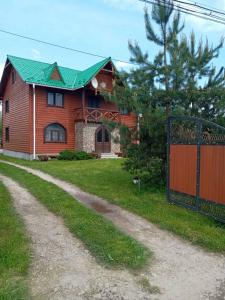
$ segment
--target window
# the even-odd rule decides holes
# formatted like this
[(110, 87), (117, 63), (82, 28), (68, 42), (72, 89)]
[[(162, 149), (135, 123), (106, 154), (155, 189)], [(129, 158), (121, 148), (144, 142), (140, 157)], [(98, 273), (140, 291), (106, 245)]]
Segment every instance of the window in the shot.
[(55, 93), (55, 105), (58, 106), (63, 106), (63, 95), (60, 93)]
[(51, 106), (63, 107), (64, 103), (64, 98), (62, 93), (48, 92), (48, 96), (47, 103), (50, 107)]
[(5, 113), (9, 113), (9, 100), (6, 100), (5, 103)]
[(125, 115), (129, 113), (128, 109), (124, 107), (122, 108), (120, 108), (120, 113), (123, 115)]
[(50, 105), (54, 106), (54, 93), (48, 93), (48, 105)]
[(99, 108), (100, 106), (100, 98), (95, 96), (89, 96), (88, 99), (88, 107), (91, 108)]
[(12, 74), (12, 84), (14, 84), (16, 80), (16, 73), (13, 69)]
[(63, 143), (67, 142), (66, 141), (66, 132), (65, 128), (61, 125), (56, 123), (48, 125), (45, 129), (44, 134), (45, 143), (46, 142)]
[(6, 127), (5, 130), (5, 141), (8, 142), (9, 142), (9, 127)]

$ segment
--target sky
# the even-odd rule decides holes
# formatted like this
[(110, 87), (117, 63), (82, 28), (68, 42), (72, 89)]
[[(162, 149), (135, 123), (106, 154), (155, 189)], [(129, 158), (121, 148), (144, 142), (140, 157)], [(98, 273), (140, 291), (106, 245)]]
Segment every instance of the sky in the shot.
[[(1, 1), (0, 20), (0, 29), (14, 32), (19, 34), (81, 50), (99, 54), (103, 56), (115, 58), (129, 62), (130, 54), (127, 45), (129, 40), (136, 41), (140, 44), (141, 48), (149, 53), (149, 57), (153, 58), (157, 50), (154, 44), (150, 43), (146, 39), (143, 16), (143, 12), (144, 4), (136, 0), (36, 0), (9, 0), (5, 1)], [(59, 65), (82, 70), (97, 62), (102, 59), (45, 45), (15, 37), (0, 32), (0, 76), (3, 69), (7, 54), (52, 63), (56, 61)], [(185, 32), (189, 34), (193, 28), (198, 37), (208, 38), (210, 42), (216, 44), (225, 32), (225, 26), (191, 16), (183, 15), (186, 26)], [(220, 9), (225, 9), (225, 0), (199, 0), (200, 3), (207, 4)], [(219, 66), (224, 65), (225, 49), (222, 49), (220, 57), (215, 63)], [(126, 63), (116, 62), (117, 69), (130, 67)], [(152, 7), (148, 4), (149, 11)]]

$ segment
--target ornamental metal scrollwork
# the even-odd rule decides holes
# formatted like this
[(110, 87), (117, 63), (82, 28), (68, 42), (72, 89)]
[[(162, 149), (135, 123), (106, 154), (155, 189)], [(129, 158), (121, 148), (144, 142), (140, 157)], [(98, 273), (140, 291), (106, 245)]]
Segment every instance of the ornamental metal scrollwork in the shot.
[(186, 128), (182, 125), (180, 125), (172, 127), (171, 134), (171, 139), (172, 143), (185, 143), (183, 142), (190, 143), (194, 143), (196, 140), (197, 136), (196, 131), (190, 128)]

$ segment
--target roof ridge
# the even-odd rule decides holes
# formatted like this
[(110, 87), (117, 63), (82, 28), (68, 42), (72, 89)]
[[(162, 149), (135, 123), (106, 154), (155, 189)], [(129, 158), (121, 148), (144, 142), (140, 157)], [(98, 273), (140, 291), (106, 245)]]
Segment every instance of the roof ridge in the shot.
[(17, 56), (13, 55), (7, 55), (7, 58), (11, 57), (14, 58), (22, 59), (31, 61), (40, 63), (49, 64), (51, 64), (46, 62), (35, 60), (36, 59), (31, 59)]
[(78, 72), (81, 72), (85, 70), (79, 70), (72, 68), (59, 65), (58, 64), (57, 62), (51, 63), (46, 62), (38, 60), (26, 58), (12, 55), (7, 55), (7, 58), (11, 58), (9, 57), (21, 59), (34, 62), (41, 63), (49, 65), (51, 65), (55, 63), (57, 63), (57, 65), (59, 68), (63, 68), (71, 70)]
[(103, 63), (105, 60), (106, 62), (111, 60), (111, 57), (108, 57), (100, 61), (98, 61), (98, 62), (94, 64), (82, 71), (83, 72), (89, 69), (94, 67), (99, 64)]

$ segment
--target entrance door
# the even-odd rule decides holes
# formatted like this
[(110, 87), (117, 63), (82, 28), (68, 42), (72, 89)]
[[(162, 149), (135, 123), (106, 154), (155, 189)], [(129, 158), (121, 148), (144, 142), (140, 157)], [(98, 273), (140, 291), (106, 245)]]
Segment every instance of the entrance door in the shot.
[(111, 138), (109, 130), (104, 126), (100, 126), (96, 131), (95, 138), (95, 151), (98, 153), (110, 153), (111, 151), (111, 141), (110, 143)]

